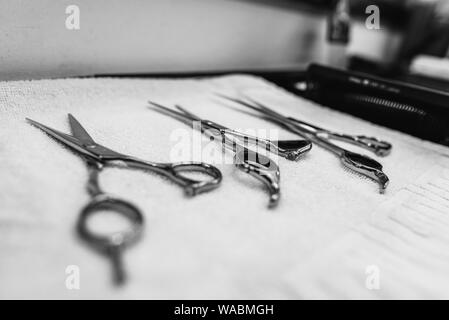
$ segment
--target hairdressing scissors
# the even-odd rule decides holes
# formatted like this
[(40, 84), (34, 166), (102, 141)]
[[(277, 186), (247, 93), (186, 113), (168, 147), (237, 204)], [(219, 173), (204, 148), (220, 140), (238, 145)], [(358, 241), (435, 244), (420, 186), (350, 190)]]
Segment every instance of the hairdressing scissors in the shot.
[[(280, 199), (280, 171), (278, 165), (270, 158), (247, 148), (240, 139), (245, 140), (245, 135), (238, 133), (237, 135), (234, 131), (230, 131), (225, 127), (208, 120), (203, 120), (180, 106), (176, 105), (177, 111), (151, 101), (148, 102), (157, 108), (156, 110), (173, 117), (191, 126), (195, 121), (201, 124), (200, 130), (206, 135), (214, 139), (219, 136), (224, 147), (234, 152), (234, 163), (237, 168), (249, 174), (263, 182), (267, 187), (270, 193), (269, 208), (276, 207)], [(310, 142), (306, 141), (301, 147), (304, 153), (310, 149)], [(269, 141), (265, 141), (265, 146), (271, 146), (273, 143)], [(246, 140), (254, 141), (260, 139), (252, 137)], [(295, 148), (299, 149), (297, 144)]]
[(384, 193), (388, 185), (389, 180), (386, 174), (382, 171), (383, 167), (379, 162), (364, 155), (349, 151), (331, 142), (334, 139), (360, 146), (370, 150), (379, 155), (384, 156), (388, 154), (391, 150), (391, 144), (377, 139), (363, 136), (353, 136), (335, 133), (309, 124), (291, 117), (286, 117), (266, 106), (248, 97), (244, 97), (247, 101), (219, 94), (218, 96), (257, 111), (263, 114), (262, 118), (274, 122), (292, 132), (311, 140), (317, 144), (337, 155), (341, 160), (344, 165), (352, 170), (368, 177), (376, 181), (379, 185), (380, 189), (380, 193)]
[[(124, 282), (125, 276), (121, 260), (121, 253), (124, 248), (136, 242), (141, 235), (144, 219), (139, 209), (129, 202), (115, 198), (103, 192), (100, 187), (98, 181), (99, 172), (106, 166), (116, 166), (119, 162), (130, 168), (155, 171), (166, 176), (183, 187), (187, 195), (194, 195), (200, 192), (207, 191), (217, 187), (221, 181), (222, 177), (221, 172), (216, 168), (208, 164), (193, 162), (169, 163), (165, 164), (145, 161), (113, 151), (95, 142), (77, 120), (69, 114), (69, 122), (73, 135), (66, 134), (30, 119), (26, 120), (52, 137), (80, 154), (87, 162), (89, 173), (87, 188), (91, 198), (90, 202), (82, 209), (77, 225), (77, 230), (80, 237), (102, 253), (108, 255), (112, 262), (115, 283), (119, 284)], [(92, 232), (88, 226), (88, 219), (95, 214), (104, 211), (112, 211), (128, 219), (131, 226), (129, 230), (115, 233), (109, 236), (105, 236)], [(190, 171), (202, 172), (213, 178), (208, 181), (197, 181), (184, 177), (181, 173)]]
[[(311, 150), (313, 144), (308, 140), (269, 140), (242, 133), (231, 129), (212, 121), (202, 119), (178, 105), (175, 107), (183, 113), (191, 118), (192, 120), (201, 122), (202, 127), (221, 133), (219, 135), (231, 137), (241, 145), (251, 143), (257, 146), (262, 146), (266, 150), (282, 157), (288, 160), (297, 161), (307, 152)], [(151, 104), (161, 109), (163, 106), (150, 101)], [(165, 111), (171, 112), (173, 110), (163, 107)]]

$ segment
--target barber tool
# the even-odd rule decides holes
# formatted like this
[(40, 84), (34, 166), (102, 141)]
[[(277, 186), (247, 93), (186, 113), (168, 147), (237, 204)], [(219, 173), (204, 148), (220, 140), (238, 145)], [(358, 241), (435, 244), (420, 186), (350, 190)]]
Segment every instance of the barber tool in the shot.
[(289, 142), (285, 144), (283, 148), (274, 146), (278, 143), (244, 135), (211, 121), (201, 119), (197, 116), (181, 107), (176, 105), (177, 111), (173, 110), (157, 103), (150, 101), (148, 102), (157, 108), (156, 110), (171, 116), (191, 126), (196, 121), (201, 124), (201, 131), (208, 136), (212, 138), (220, 136), (222, 145), (235, 153), (234, 159), (234, 163), (236, 167), (260, 180), (267, 186), (270, 193), (269, 207), (274, 207), (278, 204), (280, 197), (280, 173), (278, 165), (272, 159), (251, 150), (246, 147), (242, 139), (246, 142), (253, 142), (262, 143), (267, 147), (282, 152), (284, 157), (295, 161), (301, 154), (310, 150), (311, 146), (310, 142), (306, 141)]
[[(307, 140), (276, 140), (272, 141), (245, 134), (228, 128), (213, 121), (200, 119), (200, 118), (180, 106), (176, 106), (176, 108), (193, 119), (200, 122), (202, 126), (212, 129), (220, 133), (220, 135), (232, 136), (232, 138), (238, 141), (240, 145), (251, 143), (255, 145), (264, 147), (268, 151), (280, 156), (291, 161), (298, 161), (306, 152), (310, 151), (312, 147), (312, 143)], [(159, 108), (164, 107), (150, 101), (150, 103)], [(166, 111), (168, 110), (164, 109), (162, 110)]]
[(262, 113), (262, 118), (278, 124), (290, 131), (308, 139), (309, 139), (338, 156), (343, 164), (352, 170), (368, 177), (378, 182), (380, 189), (380, 193), (384, 193), (389, 182), (387, 175), (382, 170), (382, 165), (375, 160), (363, 155), (349, 151), (331, 142), (331, 140), (336, 140), (357, 145), (372, 151), (378, 155), (383, 156), (387, 155), (391, 150), (391, 144), (374, 138), (363, 136), (355, 136), (336, 133), (329, 131), (290, 117), (286, 117), (264, 105), (249, 98), (245, 97), (247, 101), (230, 97), (220, 94), (219, 96), (226, 99)]
[[(90, 201), (81, 211), (77, 225), (77, 231), (80, 237), (98, 251), (108, 256), (112, 262), (114, 280), (115, 284), (121, 284), (126, 280), (121, 258), (122, 251), (127, 247), (135, 243), (141, 237), (144, 221), (143, 216), (139, 209), (129, 202), (115, 198), (103, 192), (100, 187), (98, 181), (99, 172), (105, 167), (123, 165), (129, 168), (154, 171), (166, 176), (183, 187), (187, 195), (193, 196), (200, 192), (211, 190), (218, 186), (222, 178), (221, 172), (216, 168), (208, 164), (193, 162), (169, 163), (156, 163), (140, 160), (131, 156), (118, 153), (95, 142), (77, 120), (69, 114), (69, 121), (71, 129), (73, 135), (66, 134), (29, 119), (27, 121), (60, 142), (77, 152), (86, 160), (89, 172), (89, 177), (87, 189), (91, 197)], [(109, 211), (119, 214), (129, 220), (131, 227), (127, 231), (116, 232), (111, 235), (105, 235), (94, 233), (88, 225), (88, 220), (96, 213), (104, 212)], [(213, 178), (208, 181), (197, 181), (184, 177), (182, 173), (192, 171), (205, 173)]]

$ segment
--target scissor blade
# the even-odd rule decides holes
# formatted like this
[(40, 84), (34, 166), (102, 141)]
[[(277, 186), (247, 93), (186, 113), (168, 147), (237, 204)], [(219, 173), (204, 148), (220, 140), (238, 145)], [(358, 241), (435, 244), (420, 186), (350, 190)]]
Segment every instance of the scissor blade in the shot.
[(287, 118), (278, 113), (271, 109), (262, 105), (254, 100), (247, 97), (245, 98), (251, 101), (251, 103), (248, 102), (243, 100), (231, 97), (218, 93), (216, 93), (217, 96), (241, 105), (251, 109), (259, 112), (265, 115), (276, 118), (283, 121), (287, 120)]
[(260, 109), (246, 102), (239, 99), (235, 98), (219, 93), (215, 93), (215, 95), (217, 95), (219, 97), (230, 101), (247, 107), (259, 112), (263, 112)]
[(95, 142), (83, 127), (79, 122), (72, 114), (68, 114), (69, 119), (69, 123), (72, 131), (73, 136), (81, 141), (83, 144), (88, 145), (93, 145), (96, 143)]
[(147, 101), (153, 106), (157, 108), (155, 110), (160, 112), (171, 116), (187, 124), (188, 125), (192, 125), (193, 121), (197, 120), (190, 117), (186, 114), (176, 111), (157, 103), (152, 101)]
[(189, 111), (185, 109), (181, 106), (179, 105), (175, 105), (176, 108), (186, 115), (193, 119), (198, 120), (196, 121), (201, 121), (201, 118), (200, 118), (194, 114)]
[(81, 153), (92, 157), (96, 157), (95, 155), (85, 149), (83, 145), (78, 139), (74, 137), (54, 129), (48, 127), (38, 122), (28, 118), (25, 119), (31, 124), (40, 129), (58, 141), (72, 148)]
[(257, 101), (249, 97), (246, 97), (246, 99), (255, 105), (255, 108), (258, 108), (260, 112), (265, 113), (263, 114), (268, 114), (273, 117), (275, 117), (279, 119), (291, 121), (287, 117), (279, 113)]

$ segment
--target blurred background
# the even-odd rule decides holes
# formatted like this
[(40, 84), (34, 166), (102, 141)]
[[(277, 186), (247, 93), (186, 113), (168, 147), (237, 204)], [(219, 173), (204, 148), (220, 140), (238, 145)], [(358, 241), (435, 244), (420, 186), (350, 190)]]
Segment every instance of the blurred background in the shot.
[[(0, 80), (48, 78), (100, 74), (135, 73), (169, 73), (231, 70), (287, 70), (300, 69), (312, 61), (330, 65), (372, 70), (383, 73), (407, 67), (412, 58), (422, 54), (438, 57), (447, 56), (449, 39), (448, 18), (448, 1), (364, 0), (341, 1), (337, 0), (138, 0), (0, 0), (1, 7), (0, 14)], [(70, 5), (77, 5), (80, 10), (80, 30), (67, 30), (65, 23), (67, 17), (66, 8)], [(367, 29), (365, 23), (367, 18), (366, 7), (373, 4), (380, 8), (380, 29)]]
[[(15, 80), (88, 76), (115, 76), (182, 77), (219, 75), (238, 72), (259, 75), (296, 94), (321, 104), (394, 129), (449, 146), (449, 0), (160, 0), (0, 0), (0, 80)], [(313, 62), (322, 66), (311, 70)], [(79, 28), (73, 28), (75, 20), (79, 21)]]

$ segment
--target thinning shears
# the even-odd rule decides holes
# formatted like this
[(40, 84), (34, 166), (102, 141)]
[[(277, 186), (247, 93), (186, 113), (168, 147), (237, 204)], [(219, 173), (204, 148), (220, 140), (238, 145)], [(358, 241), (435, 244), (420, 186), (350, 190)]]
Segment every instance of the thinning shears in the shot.
[(278, 166), (273, 160), (266, 156), (247, 148), (246, 143), (251, 142), (258, 144), (262, 144), (268, 150), (272, 152), (282, 152), (282, 156), (291, 160), (297, 160), (300, 155), (310, 150), (311, 146), (310, 141), (301, 140), (295, 141), (284, 141), (284, 144), (280, 147), (278, 142), (245, 135), (208, 120), (204, 120), (180, 106), (176, 106), (177, 110), (171, 109), (155, 102), (149, 101), (150, 104), (157, 108), (156, 110), (173, 117), (189, 125), (193, 125), (196, 121), (200, 124), (200, 130), (206, 135), (214, 139), (219, 137), (222, 144), (225, 148), (234, 152), (234, 163), (236, 167), (262, 181), (267, 187), (270, 193), (269, 207), (274, 207), (278, 204), (280, 197), (280, 171)]
[(364, 155), (347, 150), (331, 142), (331, 140), (338, 140), (359, 146), (369, 150), (380, 156), (387, 156), (391, 151), (392, 147), (390, 143), (376, 139), (372, 137), (341, 134), (326, 130), (297, 119), (290, 117), (286, 117), (263, 104), (250, 98), (245, 96), (245, 100), (235, 98), (220, 94), (216, 94), (220, 97), (256, 111), (262, 114), (262, 118), (275, 123), (285, 128), (290, 131), (308, 139), (335, 154), (339, 157), (344, 166), (373, 180), (379, 184), (379, 189), (380, 193), (384, 193), (389, 183), (389, 178), (383, 171), (383, 166), (375, 160)]
[[(114, 151), (95, 142), (74, 116), (68, 114), (71, 129), (73, 136), (48, 127), (29, 118), (27, 121), (78, 153), (86, 160), (89, 172), (89, 177), (87, 188), (91, 198), (90, 202), (81, 210), (77, 225), (77, 230), (80, 237), (100, 252), (111, 258), (114, 274), (114, 281), (118, 284), (124, 283), (125, 275), (121, 260), (121, 253), (124, 248), (136, 242), (142, 234), (144, 219), (142, 214), (138, 208), (129, 202), (116, 198), (103, 192), (100, 187), (98, 181), (99, 172), (105, 167), (121, 165), (130, 168), (153, 171), (166, 176), (184, 188), (186, 194), (192, 196), (216, 188), (222, 180), (221, 172), (215, 167), (208, 164), (196, 162), (166, 163), (155, 163), (142, 160)], [(121, 215), (130, 221), (130, 229), (122, 232), (116, 232), (111, 235), (104, 235), (92, 232), (88, 226), (88, 221), (91, 216), (102, 211), (110, 211)], [(208, 175), (211, 179), (200, 181), (193, 180), (182, 175), (183, 172), (191, 172), (193, 171)]]

